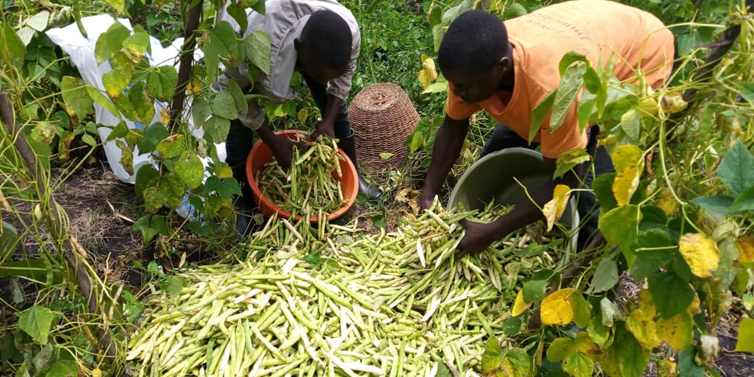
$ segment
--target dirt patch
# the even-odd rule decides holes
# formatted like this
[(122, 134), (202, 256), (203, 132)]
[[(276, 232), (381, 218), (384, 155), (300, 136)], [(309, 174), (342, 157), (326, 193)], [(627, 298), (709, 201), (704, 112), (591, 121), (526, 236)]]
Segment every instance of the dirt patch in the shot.
[(88, 252), (95, 258), (115, 258), (131, 250), (141, 248), (141, 237), (139, 233), (132, 231), (132, 222), (138, 219), (140, 211), (140, 201), (135, 195), (133, 186), (121, 182), (104, 166), (98, 163), (90, 168), (82, 169), (65, 182), (55, 193), (56, 199), (68, 214), (71, 232)]
[(716, 328), (719, 341), (720, 351), (717, 359), (715, 362), (715, 369), (720, 373), (722, 377), (747, 377), (754, 376), (754, 354), (750, 353), (735, 352), (735, 348), (738, 337), (738, 330), (742, 317), (741, 312), (730, 312), (720, 322)]

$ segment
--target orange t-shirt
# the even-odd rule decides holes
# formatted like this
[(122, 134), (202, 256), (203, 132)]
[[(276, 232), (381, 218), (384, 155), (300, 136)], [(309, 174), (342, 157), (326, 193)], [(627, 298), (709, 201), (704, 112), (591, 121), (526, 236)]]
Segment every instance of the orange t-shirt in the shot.
[[(482, 102), (469, 104), (453, 94), (453, 87), (451, 82), (447, 103), (447, 115), (455, 120), (466, 119), (480, 109), (484, 109), (523, 138), (528, 139), (532, 111), (547, 95), (558, 87), (560, 82), (559, 64), (562, 57), (571, 50), (585, 55), (596, 69), (601, 57), (605, 67), (611, 55), (615, 51), (615, 63), (613, 72), (619, 80), (624, 81), (635, 76), (634, 69), (641, 69), (645, 74), (647, 84), (655, 88), (661, 86), (671, 73), (674, 53), (673, 35), (656, 17), (644, 11), (611, 1), (603, 0), (574, 0), (546, 7), (531, 13), (505, 22), (510, 42), (513, 47), (514, 79), (513, 93), (502, 91)], [(549, 114), (533, 141), (540, 142), (543, 155), (548, 158), (557, 158), (560, 153), (576, 148), (584, 148), (587, 144), (586, 132), (579, 131), (576, 100), (567, 113), (564, 124), (554, 132), (549, 131)]]

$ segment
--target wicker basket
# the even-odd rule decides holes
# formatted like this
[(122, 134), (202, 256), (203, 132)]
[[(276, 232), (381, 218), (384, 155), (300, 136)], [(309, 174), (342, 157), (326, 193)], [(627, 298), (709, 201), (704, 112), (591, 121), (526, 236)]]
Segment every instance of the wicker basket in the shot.
[[(355, 135), (356, 151), (358, 163), (371, 171), (377, 171), (400, 163), (406, 158), (407, 152), (405, 141), (415, 130), (420, 118), (411, 101), (401, 87), (390, 83), (380, 83), (369, 86), (357, 94), (352, 101), (349, 111), (349, 117)], [(380, 157), (380, 153), (393, 153), (390, 158), (384, 159)]]

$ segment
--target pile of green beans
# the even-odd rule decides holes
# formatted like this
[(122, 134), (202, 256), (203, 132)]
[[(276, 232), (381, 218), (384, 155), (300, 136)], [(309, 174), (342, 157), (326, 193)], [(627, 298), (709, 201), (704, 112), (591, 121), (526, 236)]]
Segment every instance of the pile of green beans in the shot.
[(317, 215), (321, 218), (339, 209), (348, 202), (343, 195), (341, 183), (332, 176), (334, 171), (338, 177), (342, 177), (340, 161), (343, 157), (339, 154), (336, 141), (320, 135), (315, 143), (302, 152), (295, 146), (291, 166), (288, 172), (284, 171), (274, 159), (257, 172), (256, 180), (263, 195), (280, 207), (292, 213), (301, 214), (308, 216)]
[[(313, 226), (303, 219), (297, 224), (273, 218), (246, 244), (247, 262), (204, 266), (177, 274), (189, 283), (176, 298), (156, 295), (149, 304), (144, 329), (131, 341), (128, 359), (138, 361), (142, 375), (255, 376), (433, 376), (445, 369), (472, 376), (481, 374), (481, 359), (487, 337), (505, 337), (503, 321), (510, 317), (510, 306), (527, 272), (523, 268), (512, 277), (503, 268), (522, 244), (515, 235), (489, 248), (486, 252), (455, 260), (456, 247), (464, 233), (459, 220), (489, 221), (510, 209), (489, 207), (483, 212), (450, 213), (436, 205), (418, 216), (408, 216), (397, 230), (373, 235), (360, 232), (356, 225), (348, 227), (331, 224)], [(308, 258), (315, 251), (320, 259), (315, 265)], [(547, 268), (547, 261), (540, 258), (538, 268)]]

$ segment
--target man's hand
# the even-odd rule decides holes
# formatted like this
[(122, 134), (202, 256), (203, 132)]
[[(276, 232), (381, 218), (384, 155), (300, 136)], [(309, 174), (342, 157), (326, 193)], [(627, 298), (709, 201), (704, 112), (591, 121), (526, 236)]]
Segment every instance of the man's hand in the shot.
[(302, 151), (307, 148), (307, 144), (304, 142), (294, 142), (288, 139), (278, 138), (270, 147), (277, 162), (285, 171), (289, 170), (292, 163), (293, 153), (293, 148), (295, 147)]
[(498, 233), (498, 227), (495, 222), (485, 224), (473, 222), (466, 220), (461, 220), (460, 223), (465, 229), (465, 235), (458, 246), (459, 251), (456, 252), (455, 259), (458, 260), (468, 254), (474, 254), (485, 250), (495, 241), (504, 235)]
[(318, 122), (315, 126), (315, 130), (311, 133), (310, 140), (315, 142), (319, 136), (323, 135), (331, 139), (335, 139), (334, 128), (334, 122), (325, 120), (323, 120)]
[(434, 195), (430, 196), (429, 195), (429, 194), (425, 195), (425, 193), (426, 189), (425, 189), (420, 197), (420, 212), (429, 209), (432, 205), (434, 201)]

